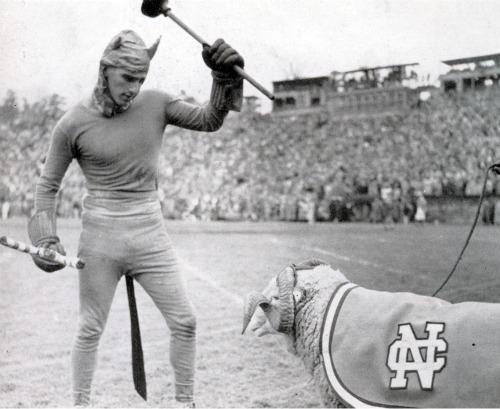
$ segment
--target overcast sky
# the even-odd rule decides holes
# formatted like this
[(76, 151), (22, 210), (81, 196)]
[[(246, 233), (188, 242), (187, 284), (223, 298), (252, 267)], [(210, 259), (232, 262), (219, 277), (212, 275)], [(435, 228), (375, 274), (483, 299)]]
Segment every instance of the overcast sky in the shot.
[[(272, 82), (290, 78), (294, 75), (304, 77), (328, 75), (332, 71), (352, 70), (360, 67), (419, 62), (418, 75), (434, 79), (447, 69), (442, 60), (500, 52), (500, 0), (175, 0), (169, 0), (172, 12), (206, 40), (212, 42), (221, 37), (238, 50), (246, 60), (246, 71), (272, 91)], [(175, 95), (183, 91), (203, 102), (208, 98), (211, 81), (210, 75), (201, 58), (201, 46), (170, 20), (162, 16), (152, 19), (140, 14), (141, 0), (0, 0), (0, 96), (3, 100), (8, 89), (14, 89), (20, 96), (32, 100), (55, 93), (63, 96), (69, 106), (88, 95), (94, 86), (101, 54), (109, 40), (122, 29), (134, 29), (149, 45), (161, 34), (162, 40), (143, 88), (160, 88)], [(245, 84), (245, 95), (262, 96), (250, 84)], [(269, 110), (269, 102), (262, 95), (263, 111)]]

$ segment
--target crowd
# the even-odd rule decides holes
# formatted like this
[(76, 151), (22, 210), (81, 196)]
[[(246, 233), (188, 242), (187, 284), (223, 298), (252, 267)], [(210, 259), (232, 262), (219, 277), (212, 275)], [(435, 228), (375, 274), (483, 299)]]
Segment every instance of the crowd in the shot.
[[(500, 101), (494, 91), (458, 95), (437, 94), (402, 115), (360, 120), (334, 121), (324, 114), (285, 118), (255, 113), (231, 114), (222, 129), (215, 133), (199, 133), (168, 126), (160, 159), (159, 189), (165, 217), (192, 220), (280, 220), (337, 221), (404, 222), (415, 220), (419, 199), (431, 196), (476, 196), (480, 194), (487, 166), (500, 159)], [(0, 107), (0, 147), (3, 157), (0, 167), (0, 202), (10, 204), (9, 214), (28, 215), (32, 212), (35, 183), (42, 166), (53, 126), (63, 113), (63, 100), (55, 95), (32, 104), (18, 102), (14, 93), (9, 93)], [(79, 217), (81, 210), (80, 202), (84, 192), (84, 179), (77, 165), (73, 163), (63, 182), (59, 198), (59, 214), (64, 217)], [(488, 179), (487, 196), (500, 196), (500, 177)]]
[[(26, 101), (20, 102), (13, 92), (9, 92), (0, 107), (0, 150), (2, 154), (2, 160), (0, 164), (0, 204), (2, 208), (2, 218), (12, 215), (30, 215), (33, 211), (35, 184), (41, 171), (50, 139), (51, 132), (57, 121), (64, 114), (63, 105), (63, 99), (56, 94), (31, 104)], [(60, 209), (62, 214), (67, 215), (66, 208), (74, 201), (79, 202), (83, 193), (84, 181), (76, 164), (72, 164), (68, 176), (64, 181), (63, 188), (60, 193)]]

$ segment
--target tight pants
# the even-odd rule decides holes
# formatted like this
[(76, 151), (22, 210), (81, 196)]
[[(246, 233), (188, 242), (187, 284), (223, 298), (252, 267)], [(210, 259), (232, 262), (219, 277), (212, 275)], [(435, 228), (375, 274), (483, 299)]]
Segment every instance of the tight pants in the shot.
[(97, 351), (100, 338), (104, 330), (116, 288), (122, 276), (131, 275), (144, 289), (161, 312), (170, 330), (170, 360), (175, 376), (175, 396), (178, 401), (190, 402), (194, 400), (195, 348), (196, 319), (193, 307), (187, 296), (184, 280), (179, 270), (177, 260), (173, 250), (171, 240), (166, 231), (161, 213), (161, 209), (156, 195), (144, 198), (93, 195), (85, 197), (81, 236), (78, 255), (85, 260), (85, 268), (79, 272), (80, 307), (77, 333), (72, 350), (72, 376), (73, 396), (75, 405), (88, 405), (90, 401), (91, 386), (97, 359)]

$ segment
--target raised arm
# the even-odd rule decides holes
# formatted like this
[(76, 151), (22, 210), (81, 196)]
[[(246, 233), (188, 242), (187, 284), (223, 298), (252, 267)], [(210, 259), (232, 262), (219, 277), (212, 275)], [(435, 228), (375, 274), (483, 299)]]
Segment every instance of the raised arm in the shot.
[(218, 39), (212, 46), (204, 46), (202, 56), (205, 63), (212, 71), (213, 82), (209, 102), (201, 107), (179, 100), (172, 100), (167, 109), (168, 123), (189, 129), (209, 132), (219, 130), (225, 118), (230, 110), (241, 112), (243, 97), (243, 79), (234, 70), (234, 65), (244, 68), (244, 60), (242, 56), (222, 39)]

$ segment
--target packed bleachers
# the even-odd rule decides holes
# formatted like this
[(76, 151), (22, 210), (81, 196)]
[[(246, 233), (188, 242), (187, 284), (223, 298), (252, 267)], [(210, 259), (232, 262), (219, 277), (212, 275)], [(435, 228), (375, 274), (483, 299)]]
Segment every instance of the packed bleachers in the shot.
[[(400, 116), (334, 122), (324, 115), (312, 115), (287, 118), (256, 114), (231, 114), (221, 130), (213, 134), (193, 132), (173, 127), (167, 128), (160, 163), (159, 185), (165, 217), (199, 220), (230, 219), (269, 220), (344, 220), (381, 221), (390, 218), (395, 221), (411, 219), (415, 212), (418, 191), (427, 196), (453, 195), (458, 196), (480, 194), (486, 168), (500, 158), (500, 119), (497, 113), (500, 106), (499, 94), (492, 90), (480, 93), (458, 94), (437, 94)], [(56, 95), (33, 104), (19, 103), (11, 92), (0, 105), (0, 147), (3, 159), (0, 166), (0, 201), (10, 203), (10, 214), (28, 215), (32, 212), (34, 186), (41, 169), (53, 126), (63, 113), (61, 98)], [(84, 192), (84, 179), (74, 162), (64, 180), (60, 194), (58, 211), (61, 216), (70, 217), (79, 215), (81, 198)], [(489, 195), (500, 195), (499, 178), (491, 177), (486, 190)]]

